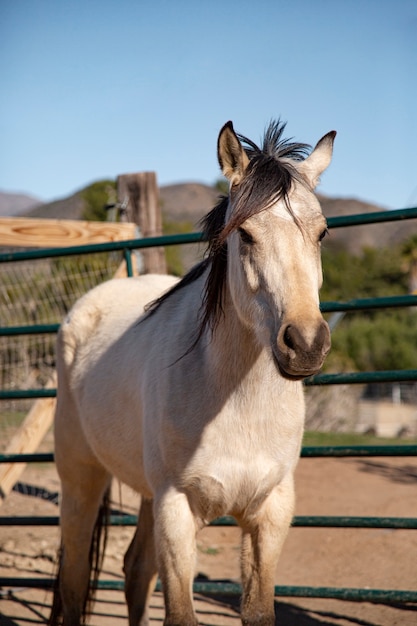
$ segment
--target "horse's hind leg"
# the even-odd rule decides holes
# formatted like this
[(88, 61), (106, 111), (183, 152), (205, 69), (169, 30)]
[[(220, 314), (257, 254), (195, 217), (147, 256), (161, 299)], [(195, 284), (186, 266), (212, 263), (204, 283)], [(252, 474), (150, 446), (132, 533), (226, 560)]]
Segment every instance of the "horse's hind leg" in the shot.
[(94, 532), (97, 528), (99, 510), (110, 484), (110, 476), (95, 457), (85, 438), (74, 402), (63, 381), (63, 375), (59, 389), (55, 422), (55, 459), (62, 486), (61, 509), (61, 556), (59, 572), (59, 588), (55, 594), (54, 603), (51, 615), (50, 624), (54, 625), (59, 623), (59, 615), (61, 608), (65, 626), (77, 626), (84, 621), (84, 613), (89, 593), (89, 586), (94, 547), (92, 543)]
[(293, 481), (291, 476), (273, 490), (256, 515), (252, 515), (248, 520), (240, 520), (244, 530), (242, 549), (242, 576), (243, 592), (241, 610), (242, 622), (243, 626), (274, 626), (275, 622), (274, 599), (274, 581), (277, 562), (291, 522), (294, 504)]
[(110, 482), (109, 475), (101, 468), (78, 464), (69, 481), (61, 473), (62, 487), (61, 522), (61, 558), (59, 576), (59, 588), (61, 597), (64, 626), (77, 626), (84, 621), (84, 614), (89, 593), (92, 561), (94, 557), (93, 535), (98, 519), (99, 510)]
[(154, 537), (153, 501), (143, 499), (141, 503), (137, 528), (124, 560), (124, 569), (126, 577), (125, 592), (129, 615), (129, 626), (148, 626), (148, 603), (155, 587), (157, 572)]

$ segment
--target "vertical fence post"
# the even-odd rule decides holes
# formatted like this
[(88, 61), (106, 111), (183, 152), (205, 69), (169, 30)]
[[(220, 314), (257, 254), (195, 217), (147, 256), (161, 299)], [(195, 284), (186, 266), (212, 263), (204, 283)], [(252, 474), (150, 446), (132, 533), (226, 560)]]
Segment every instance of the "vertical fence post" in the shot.
[[(156, 176), (155, 172), (144, 172), (140, 173), (128, 174), (118, 176), (117, 182), (118, 196), (118, 202), (126, 207), (128, 221), (136, 223), (139, 227), (141, 237), (152, 237), (162, 235), (162, 220)], [(164, 248), (159, 247), (141, 250), (144, 264), (144, 273), (167, 273)]]

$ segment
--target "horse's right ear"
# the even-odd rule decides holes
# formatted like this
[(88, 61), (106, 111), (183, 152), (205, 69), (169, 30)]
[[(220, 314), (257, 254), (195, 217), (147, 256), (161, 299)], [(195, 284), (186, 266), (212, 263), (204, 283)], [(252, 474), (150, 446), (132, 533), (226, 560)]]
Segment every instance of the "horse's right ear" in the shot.
[(225, 177), (229, 180), (232, 185), (240, 183), (244, 175), (246, 169), (249, 163), (249, 159), (240, 142), (233, 128), (233, 123), (230, 121), (224, 125), (219, 134), (217, 147), (218, 159), (220, 166)]

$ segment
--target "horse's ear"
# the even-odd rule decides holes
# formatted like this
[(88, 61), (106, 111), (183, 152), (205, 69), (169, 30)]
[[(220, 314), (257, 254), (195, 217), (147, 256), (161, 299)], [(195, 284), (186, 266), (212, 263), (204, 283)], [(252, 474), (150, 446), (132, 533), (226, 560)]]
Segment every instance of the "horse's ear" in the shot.
[(331, 161), (333, 149), (333, 145), (336, 134), (336, 131), (331, 131), (321, 138), (309, 156), (296, 167), (307, 179), (313, 189), (318, 185), (321, 175), (329, 165)]
[(217, 147), (218, 159), (220, 166), (225, 177), (229, 180), (231, 184), (238, 184), (242, 179), (249, 163), (249, 159), (240, 142), (233, 128), (233, 123), (230, 121), (224, 125), (219, 134)]

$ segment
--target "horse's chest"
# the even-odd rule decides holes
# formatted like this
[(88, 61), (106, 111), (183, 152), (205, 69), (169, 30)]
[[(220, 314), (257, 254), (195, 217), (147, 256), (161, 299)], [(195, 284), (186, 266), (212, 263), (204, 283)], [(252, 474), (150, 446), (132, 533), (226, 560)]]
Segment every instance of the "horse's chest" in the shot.
[(219, 516), (230, 514), (239, 517), (248, 515), (257, 510), (272, 491), (292, 468), (294, 460), (285, 455), (273, 454), (271, 450), (265, 449), (256, 453), (240, 447), (237, 441), (235, 447), (221, 451), (221, 449), (201, 450), (189, 465), (183, 477), (183, 484), (195, 513), (205, 521), (209, 521)]
[[(207, 522), (219, 516), (230, 514), (241, 518), (256, 512), (269, 495), (295, 467), (299, 453), (303, 421), (302, 408), (289, 414), (282, 410), (278, 413), (259, 401), (251, 410), (243, 411), (235, 405), (227, 406), (214, 419), (206, 420), (200, 415), (202, 427), (193, 431), (191, 427), (186, 431), (184, 423), (171, 422), (171, 430), (165, 429), (163, 440), (163, 467), (172, 478), (177, 488), (186, 493), (195, 515)], [(156, 471), (162, 465), (154, 462)]]

